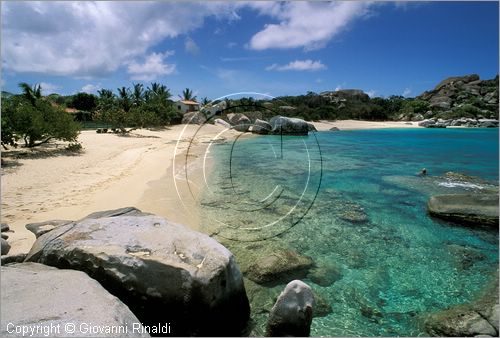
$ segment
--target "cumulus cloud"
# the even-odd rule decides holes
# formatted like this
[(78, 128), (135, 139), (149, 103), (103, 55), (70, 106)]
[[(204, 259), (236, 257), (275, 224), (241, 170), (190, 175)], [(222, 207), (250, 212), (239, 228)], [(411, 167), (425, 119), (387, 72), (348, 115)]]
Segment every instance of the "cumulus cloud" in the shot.
[(43, 82), (42, 82), (38, 85), (40, 85), (42, 93), (42, 95), (48, 95), (56, 92), (60, 87), (54, 84)]
[(99, 2), (81, 1), (69, 2), (59, 1), (55, 2), (2, 2), (2, 39), (1, 50), (4, 69), (19, 72), (30, 72), (87, 78), (104, 76), (131, 62), (136, 58), (144, 56), (151, 48), (167, 38), (174, 38), (182, 34), (186, 34), (202, 26), (205, 18), (212, 15), (218, 19), (235, 20), (239, 18), (235, 12), (237, 6), (230, 3), (178, 2), (117, 2), (111, 1)]
[(131, 76), (131, 80), (151, 81), (163, 75), (167, 75), (173, 73), (176, 68), (175, 64), (171, 64), (165, 63), (165, 59), (174, 53), (170, 51), (168, 51), (164, 53), (152, 53), (145, 57), (144, 63), (140, 63), (133, 61), (128, 64), (127, 71)]
[(266, 66), (266, 70), (271, 71), (271, 70), (282, 71), (315, 71), (319, 70), (326, 69), (326, 66), (320, 61), (315, 61), (308, 59), (306, 60), (296, 60), (284, 65), (273, 64), (267, 67)]
[(409, 88), (405, 88), (402, 94), (402, 96), (407, 97), (412, 93), (412, 90)]
[(101, 85), (99, 84), (86, 84), (81, 88), (81, 92), (84, 92), (89, 94), (94, 93), (101, 89)]
[(297, 48), (302, 47), (306, 50), (311, 50), (324, 47), (326, 43), (343, 30), (353, 21), (368, 14), (368, 9), (371, 3), (356, 1), (326, 2), (307, 2), (263, 3), (258, 3), (254, 5), (263, 15), (267, 15), (277, 19), (279, 23), (268, 24), (251, 38), (249, 45), (250, 49), (261, 50), (273, 48)]
[(199, 52), (199, 48), (195, 41), (189, 37), (185, 39), (185, 50), (189, 53), (193, 55), (197, 55)]

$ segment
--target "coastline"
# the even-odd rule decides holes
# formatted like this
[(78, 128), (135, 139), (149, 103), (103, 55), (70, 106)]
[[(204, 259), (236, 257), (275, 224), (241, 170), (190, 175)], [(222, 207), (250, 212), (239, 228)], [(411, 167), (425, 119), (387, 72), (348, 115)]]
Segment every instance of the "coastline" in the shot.
[(350, 120), (337, 120), (335, 121), (322, 120), (315, 122), (310, 122), (315, 126), (318, 131), (327, 131), (334, 127), (338, 128), (340, 130), (358, 130), (373, 129), (396, 128), (422, 128), (424, 127), (418, 126), (418, 122), (392, 121), (372, 121)]
[[(196, 142), (189, 142), (198, 129), (197, 125), (176, 125), (167, 129), (156, 131), (142, 129), (133, 131), (130, 135), (98, 134), (92, 130), (83, 131), (78, 137), (84, 148), (81, 154), (73, 155), (62, 151), (64, 144), (56, 143), (33, 151), (23, 148), (4, 151), (2, 156), (10, 165), (2, 167), (2, 222), (7, 223), (14, 232), (9, 232), (9, 242), (12, 247), (10, 255), (28, 252), (36, 237), (25, 228), (25, 224), (58, 219), (77, 220), (93, 212), (131, 206), (153, 213), (196, 230), (200, 224), (199, 208), (193, 196), (200, 193), (204, 183), (204, 176), (209, 171), (211, 158), (204, 155), (210, 140), (225, 129), (217, 125), (204, 125), (196, 135)], [(342, 130), (389, 128), (416, 128), (416, 124), (409, 125), (402, 122), (377, 122), (346, 120), (312, 122), (320, 132), (336, 127)], [(189, 187), (182, 167), (187, 157), (179, 155), (173, 164), (174, 154), (183, 155), (189, 146)], [(236, 137), (239, 133), (231, 130), (220, 137), (227, 140)], [(175, 171), (177, 187), (172, 177)], [(177, 141), (184, 131), (178, 146)]]
[[(57, 219), (78, 220), (93, 212), (131, 206), (162, 216), (196, 230), (198, 220), (196, 211), (187, 217), (173, 187), (172, 170), (174, 151), (180, 156), (189, 145), (188, 140), (199, 129), (197, 125), (177, 125), (165, 130), (153, 131), (143, 129), (134, 131), (128, 136), (121, 136), (114, 134), (98, 134), (94, 131), (83, 131), (78, 138), (84, 148), (82, 154), (74, 155), (61, 151), (65, 145), (57, 144), (31, 151), (23, 148), (15, 149), (3, 152), (2, 156), (9, 165), (2, 167), (2, 223), (7, 223), (13, 231), (8, 233), (11, 246), (10, 255), (28, 252), (35, 240), (35, 236), (25, 228), (25, 224)], [(200, 168), (201, 157), (195, 155), (203, 152), (207, 143), (224, 129), (220, 126), (206, 125), (197, 133), (197, 141), (192, 144), (191, 152), (198, 160), (189, 168)], [(187, 196), (186, 186), (179, 184), (180, 195)], [(190, 178), (198, 182), (200, 173), (195, 171)], [(233, 137), (238, 132), (230, 131), (224, 137)], [(177, 141), (182, 132), (183, 138), (177, 147)], [(195, 205), (189, 205), (195, 211)], [(16, 156), (10, 157), (14, 151)]]

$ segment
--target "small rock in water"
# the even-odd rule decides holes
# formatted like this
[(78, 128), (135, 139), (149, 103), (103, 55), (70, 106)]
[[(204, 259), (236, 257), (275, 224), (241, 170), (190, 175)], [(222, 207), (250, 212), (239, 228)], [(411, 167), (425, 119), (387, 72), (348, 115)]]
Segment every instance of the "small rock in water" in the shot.
[(294, 251), (288, 250), (278, 250), (280, 249), (272, 251), (263, 251), (261, 256), (256, 259), (248, 268), (243, 271), (246, 277), (258, 283), (276, 283), (296, 278), (301, 278), (306, 276), (309, 269), (313, 266), (313, 262), (311, 258), (304, 256), (302, 256)]
[(6, 234), (4, 233), (1, 233), (1, 238), (6, 240), (10, 237)]
[(456, 261), (455, 264), (458, 269), (462, 270), (467, 270), (473, 266), (477, 262), (486, 259), (486, 256), (480, 252), (472, 248), (465, 246), (455, 244), (451, 244), (447, 246), (449, 251), (454, 257)]
[(313, 293), (310, 287), (306, 284), (299, 280), (294, 280), (288, 284), (278, 298), (271, 311), (267, 325), (267, 336), (275, 337), (280, 336), (309, 336), (313, 315), (313, 311), (315, 304)]
[(313, 294), (315, 302), (314, 310), (313, 313), (313, 317), (324, 317), (332, 313), (333, 311), (331, 304), (324, 298), (322, 297), (320, 293), (313, 289)]
[(314, 268), (312, 269), (308, 275), (308, 278), (314, 283), (321, 286), (326, 287), (331, 285), (342, 278), (342, 272), (340, 267), (332, 262), (318, 262)]

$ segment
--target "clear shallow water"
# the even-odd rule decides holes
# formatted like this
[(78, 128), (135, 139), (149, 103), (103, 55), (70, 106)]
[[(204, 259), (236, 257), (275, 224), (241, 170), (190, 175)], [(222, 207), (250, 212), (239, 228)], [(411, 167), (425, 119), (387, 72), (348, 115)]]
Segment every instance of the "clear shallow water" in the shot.
[[(427, 313), (470, 300), (487, 282), (498, 265), (498, 236), (496, 232), (453, 226), (430, 218), (426, 213), (426, 201), (431, 194), (498, 189), (498, 129), (389, 129), (381, 130), (324, 132), (302, 137), (263, 136), (235, 143), (214, 146), (213, 153), (217, 160), (210, 181), (210, 189), (205, 192), (202, 202), (206, 217), (206, 231), (211, 233), (234, 253), (240, 265), (249, 264), (245, 261), (257, 251), (272, 247), (291, 249), (314, 260), (319, 277), (311, 275), (304, 279), (333, 310), (328, 316), (314, 318), (311, 335), (346, 336), (408, 336), (425, 335), (420, 322)], [(263, 297), (250, 297), (257, 332), (262, 332), (267, 315), (262, 309), (273, 303)], [(441, 176), (450, 171), (477, 177), (472, 184), (465, 184), (459, 179)], [(268, 288), (270, 297), (275, 296), (286, 284)], [(429, 176), (421, 177), (416, 174), (425, 166)]]

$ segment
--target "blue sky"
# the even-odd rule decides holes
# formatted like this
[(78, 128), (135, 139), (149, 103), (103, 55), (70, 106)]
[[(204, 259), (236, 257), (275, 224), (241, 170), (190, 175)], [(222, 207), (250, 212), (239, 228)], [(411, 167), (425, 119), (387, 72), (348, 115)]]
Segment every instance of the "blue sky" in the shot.
[(247, 91), (265, 93), (273, 96), (302, 94), (306, 92), (353, 88), (361, 89), (373, 96), (403, 95), (412, 97), (430, 89), (445, 77), (477, 73), (482, 79), (493, 78), (498, 72), (499, 29), (498, 2), (251, 2), (8, 2), (2, 1), (2, 74), (1, 78), (2, 90), (18, 92), (18, 82), (41, 83), (45, 93), (71, 94), (82, 91), (95, 93), (100, 88), (113, 89), (138, 83), (160, 82), (167, 85), (175, 96), (188, 86), (200, 97), (216, 98), (236, 92)]

